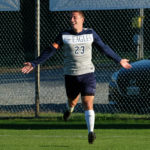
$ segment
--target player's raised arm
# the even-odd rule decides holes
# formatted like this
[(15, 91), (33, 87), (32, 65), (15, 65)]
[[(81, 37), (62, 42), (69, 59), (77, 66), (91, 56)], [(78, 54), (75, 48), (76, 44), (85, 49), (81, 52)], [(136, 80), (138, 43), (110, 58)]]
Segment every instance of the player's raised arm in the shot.
[(100, 50), (104, 53), (105, 53), (106, 56), (114, 60), (115, 62), (120, 63), (120, 65), (126, 69), (130, 69), (132, 67), (129, 63), (129, 60), (127, 59), (123, 59), (118, 55), (107, 45), (105, 45), (99, 36), (100, 35), (96, 35), (98, 34), (93, 30), (94, 40), (95, 45), (97, 46), (99, 50)]
[(57, 49), (59, 49), (59, 45), (57, 43), (53, 43), (53, 44), (42, 52), (41, 55), (34, 60), (30, 62), (25, 62), (24, 64), (25, 66), (21, 69), (22, 73), (28, 74), (30, 72), (39, 64), (43, 63), (44, 62), (49, 58), (52, 56), (53, 56)]

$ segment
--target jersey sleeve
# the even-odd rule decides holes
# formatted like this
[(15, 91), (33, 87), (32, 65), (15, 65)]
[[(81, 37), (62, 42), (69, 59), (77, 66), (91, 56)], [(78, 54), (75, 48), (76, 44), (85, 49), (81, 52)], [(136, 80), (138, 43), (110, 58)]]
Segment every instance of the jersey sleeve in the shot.
[(45, 49), (41, 54), (40, 56), (35, 59), (36, 60), (31, 61), (32, 66), (35, 67), (39, 64), (40, 64), (44, 63), (47, 59), (54, 55), (56, 51), (56, 48), (55, 48), (51, 45)]
[(98, 50), (102, 52), (108, 57), (114, 60), (115, 62), (120, 63), (121, 59), (121, 57), (116, 54), (110, 47), (103, 42), (97, 33), (93, 30), (94, 44), (98, 49)]
[[(35, 59), (36, 60), (31, 61), (32, 66), (35, 67), (39, 64), (42, 64), (43, 63), (48, 59), (55, 54), (56, 50), (55, 46), (54, 48), (53, 45), (51, 45), (45, 49), (41, 54), (40, 56)], [(55, 40), (54, 39), (54, 43), (57, 43), (60, 47), (62, 44), (62, 33), (59, 33)]]

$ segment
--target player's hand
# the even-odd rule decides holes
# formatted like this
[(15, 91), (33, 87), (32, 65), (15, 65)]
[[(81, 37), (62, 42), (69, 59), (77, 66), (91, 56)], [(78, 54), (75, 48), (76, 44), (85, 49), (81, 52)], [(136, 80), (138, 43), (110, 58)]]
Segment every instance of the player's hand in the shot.
[(22, 73), (27, 74), (33, 70), (34, 68), (30, 62), (25, 62), (24, 64), (25, 66), (21, 69)]
[(130, 69), (132, 66), (129, 64), (129, 60), (127, 59), (121, 59), (120, 63), (122, 67), (126, 69)]

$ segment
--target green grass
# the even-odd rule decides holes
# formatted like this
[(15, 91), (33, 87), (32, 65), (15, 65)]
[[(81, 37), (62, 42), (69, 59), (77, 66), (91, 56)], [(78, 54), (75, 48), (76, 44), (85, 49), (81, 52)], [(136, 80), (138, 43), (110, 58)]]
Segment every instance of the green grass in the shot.
[(97, 138), (93, 145), (89, 145), (87, 141), (87, 130), (85, 129), (67, 129), (69, 130), (63, 129), (58, 129), (30, 130), (32, 129), (24, 130), (15, 130), (1, 129), (0, 132), (0, 149), (3, 150), (71, 150), (105, 150), (149, 150), (150, 144), (150, 129), (148, 130), (144, 129), (140, 130), (136, 129), (128, 129), (124, 130), (120, 129), (97, 129), (95, 130), (97, 137)]
[[(63, 121), (62, 113), (54, 113), (50, 112), (48, 113), (40, 113), (40, 117), (39, 118), (35, 118), (32, 116), (27, 115), (21, 116), (15, 116), (15, 114), (13, 118), (13, 115), (8, 117), (1, 117), (0, 122), (0, 127), (1, 129), (6, 128), (24, 129), (28, 128), (35, 129), (43, 129), (56, 128), (60, 129), (71, 128), (78, 128), (82, 129), (86, 128), (84, 113), (73, 113), (70, 119), (67, 123)], [(110, 128), (122, 128), (120, 129), (127, 128), (139, 128), (141, 129), (150, 128), (150, 114), (138, 115), (140, 114), (106, 114), (96, 113), (96, 117), (95, 119), (96, 121), (95, 128)]]
[(150, 124), (149, 115), (142, 115), (120, 114), (96, 114), (96, 119), (95, 130), (97, 137), (96, 141), (91, 145), (88, 144), (87, 138), (87, 134), (86, 124), (84, 118), (84, 114), (73, 114), (69, 122), (64, 122), (62, 118), (62, 114), (49, 113), (49, 116), (43, 114), (44, 117), (40, 118), (16, 119), (0, 119), (0, 150), (71, 150), (131, 150), (149, 150), (150, 144)]
[[(113, 113), (115, 114), (107, 113), (109, 114), (105, 113), (96, 113), (96, 119), (99, 120), (115, 120), (119, 119), (123, 120), (136, 119), (141, 119), (150, 120), (150, 113), (148, 114), (136, 114), (120, 113)], [(34, 118), (35, 114), (34, 112), (19, 112), (15, 113), (9, 112), (0, 112), (0, 119), (7, 118), (5, 119), (12, 118)], [(40, 118), (49, 118), (49, 119), (57, 121), (58, 120), (62, 120), (62, 113), (48, 112), (40, 112), (39, 117)], [(84, 114), (82, 113), (73, 113), (71, 119), (72, 120), (83, 120), (84, 118)]]

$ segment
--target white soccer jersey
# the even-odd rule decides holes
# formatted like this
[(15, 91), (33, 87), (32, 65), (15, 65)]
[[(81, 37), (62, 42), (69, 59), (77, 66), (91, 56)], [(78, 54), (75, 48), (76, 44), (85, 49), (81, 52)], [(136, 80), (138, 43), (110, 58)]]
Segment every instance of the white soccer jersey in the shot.
[[(103, 52), (109, 57), (113, 59), (115, 61), (119, 63), (121, 59), (111, 48), (103, 43), (101, 39), (93, 29), (88, 29), (84, 28), (82, 32), (78, 33), (76, 33), (72, 30), (66, 30), (60, 33), (57, 37), (55, 41), (59, 46), (63, 46), (64, 52), (64, 74), (67, 75), (80, 75), (88, 73), (94, 72), (95, 68), (92, 62), (92, 45), (94, 44), (98, 49), (99, 50)], [(45, 50), (38, 58), (31, 62), (33, 66), (37, 66), (37, 65), (42, 63), (54, 54), (54, 49), (51, 45), (50, 48)]]

